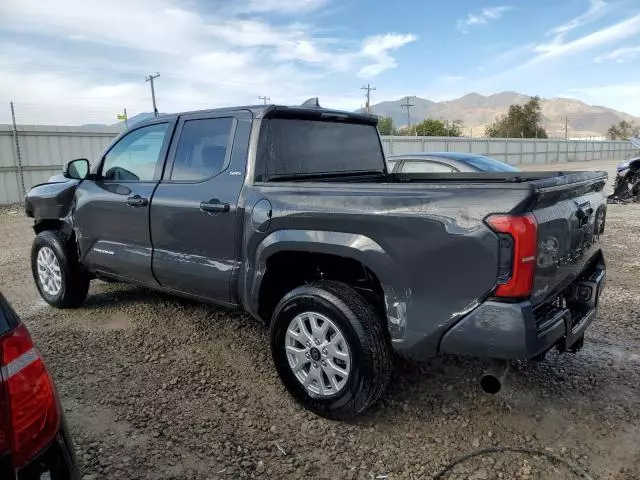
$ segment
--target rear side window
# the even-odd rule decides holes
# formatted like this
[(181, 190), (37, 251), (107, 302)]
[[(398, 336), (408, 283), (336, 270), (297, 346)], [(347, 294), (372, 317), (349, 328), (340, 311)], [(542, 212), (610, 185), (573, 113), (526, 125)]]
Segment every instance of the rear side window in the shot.
[(178, 141), (173, 168), (169, 179), (177, 181), (197, 181), (209, 178), (221, 172), (225, 167), (230, 136), (234, 118), (224, 118), (198, 119), (185, 121)]
[(474, 167), (481, 171), (488, 172), (515, 172), (519, 171), (517, 168), (500, 161), (493, 159), (489, 157), (481, 156), (470, 156), (461, 160), (468, 163)]
[(297, 174), (310, 174), (384, 171), (385, 163), (376, 127), (372, 125), (297, 119), (275, 119), (264, 120), (259, 142), (256, 164), (256, 181), (264, 181)]
[(440, 163), (428, 161), (405, 161), (402, 165), (401, 169), (401, 173), (448, 173), (457, 172), (458, 170), (448, 165)]

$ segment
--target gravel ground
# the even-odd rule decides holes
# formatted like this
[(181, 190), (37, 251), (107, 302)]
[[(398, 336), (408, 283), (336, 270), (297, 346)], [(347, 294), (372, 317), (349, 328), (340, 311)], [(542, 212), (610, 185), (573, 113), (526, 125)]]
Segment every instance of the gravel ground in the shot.
[(608, 283), (598, 320), (589, 331), (585, 347), (579, 354), (549, 355), (544, 363), (514, 363), (507, 388), (494, 398), (481, 393), (477, 383), (485, 365), (480, 361), (458, 358), (437, 358), (422, 364), (399, 362), (386, 398), (365, 415), (349, 424), (320, 419), (293, 403), (281, 385), (270, 362), (267, 329), (241, 314), (180, 300), (122, 284), (93, 282), (85, 307), (72, 311), (55, 310), (40, 300), (30, 275), (28, 254), (33, 236), (29, 222), (17, 207), (0, 210), (0, 288), (27, 323), (57, 383), (85, 479), (262, 478), (429, 478), (457, 456), (484, 447), (511, 446), (542, 450), (568, 461), (573, 468), (543, 456), (520, 453), (487, 453), (459, 464), (442, 478), (475, 480), (492, 479), (562, 479), (581, 478), (573, 470), (582, 469), (592, 478), (627, 480), (640, 478), (640, 264), (640, 205), (610, 205), (604, 242), (608, 255)]

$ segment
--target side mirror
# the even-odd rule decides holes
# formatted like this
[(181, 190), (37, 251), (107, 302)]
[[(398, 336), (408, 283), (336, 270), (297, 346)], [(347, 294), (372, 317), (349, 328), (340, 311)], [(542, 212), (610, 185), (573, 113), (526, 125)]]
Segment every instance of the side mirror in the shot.
[(87, 159), (82, 158), (80, 159), (75, 159), (68, 162), (64, 165), (62, 174), (63, 173), (64, 178), (81, 180), (85, 178), (89, 172), (90, 165)]

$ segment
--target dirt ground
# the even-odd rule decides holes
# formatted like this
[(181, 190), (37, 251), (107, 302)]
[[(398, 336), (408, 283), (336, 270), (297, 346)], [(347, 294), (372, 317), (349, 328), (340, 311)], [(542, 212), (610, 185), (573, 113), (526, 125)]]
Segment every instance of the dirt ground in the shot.
[(29, 251), (33, 235), (30, 222), (19, 209), (0, 210), (0, 288), (29, 327), (57, 383), (85, 479), (294, 478), (428, 479), (459, 455), (485, 447), (521, 447), (545, 451), (555, 458), (525, 453), (486, 453), (462, 463), (442, 479), (561, 479), (582, 478), (628, 480), (640, 478), (640, 259), (640, 205), (609, 205), (604, 243), (608, 261), (608, 282), (597, 321), (589, 331), (584, 349), (577, 354), (550, 354), (544, 363), (514, 363), (507, 388), (494, 398), (481, 393), (477, 382), (486, 364), (472, 359), (438, 358), (423, 364), (400, 361), (385, 399), (358, 420), (348, 423), (331, 422), (312, 415), (294, 403), (281, 386), (270, 360), (267, 329), (243, 315), (158, 294), (130, 286), (94, 281), (84, 308), (71, 311), (55, 310), (40, 300), (30, 274)]

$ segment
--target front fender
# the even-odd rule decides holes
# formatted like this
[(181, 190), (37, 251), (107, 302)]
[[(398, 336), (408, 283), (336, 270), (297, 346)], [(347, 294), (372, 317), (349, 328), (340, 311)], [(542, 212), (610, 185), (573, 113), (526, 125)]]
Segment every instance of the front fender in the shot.
[(364, 235), (350, 233), (326, 231), (292, 230), (279, 230), (270, 234), (259, 243), (253, 255), (249, 255), (244, 276), (242, 302), (245, 309), (255, 317), (259, 318), (258, 311), (260, 291), (265, 274), (268, 259), (274, 254), (285, 251), (296, 251), (329, 254), (353, 259), (361, 263), (374, 273), (380, 282), (384, 292), (388, 319), (393, 336), (394, 325), (404, 328), (403, 319), (410, 293), (407, 280), (402, 272), (398, 271), (397, 266), (392, 257), (374, 240)]
[(74, 203), (75, 192), (80, 182), (79, 180), (67, 180), (69, 181), (45, 183), (32, 187), (27, 194), (25, 200), (25, 211), (26, 215), (33, 218), (37, 221), (44, 220), (55, 220), (67, 218), (70, 214)]

